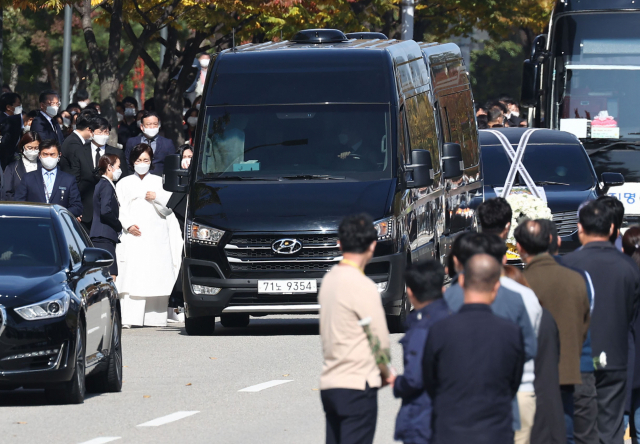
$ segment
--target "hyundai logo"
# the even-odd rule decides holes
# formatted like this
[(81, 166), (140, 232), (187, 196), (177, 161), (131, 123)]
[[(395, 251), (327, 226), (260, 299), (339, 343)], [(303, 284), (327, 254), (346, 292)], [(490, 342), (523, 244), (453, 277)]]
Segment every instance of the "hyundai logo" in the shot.
[(298, 252), (302, 249), (302, 243), (296, 239), (282, 239), (275, 241), (272, 245), (272, 249), (275, 253), (282, 254), (294, 254)]

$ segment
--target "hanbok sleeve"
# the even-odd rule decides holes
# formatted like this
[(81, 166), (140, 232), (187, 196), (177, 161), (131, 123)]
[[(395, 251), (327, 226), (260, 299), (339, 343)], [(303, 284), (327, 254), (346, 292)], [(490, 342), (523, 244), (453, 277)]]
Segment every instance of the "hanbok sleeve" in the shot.
[(124, 231), (127, 232), (128, 228), (135, 224), (131, 217), (130, 210), (131, 200), (128, 195), (128, 188), (127, 181), (119, 181), (116, 185), (116, 193), (119, 203), (120, 201), (119, 218), (121, 223)]
[(156, 198), (151, 202), (154, 206), (158, 213), (165, 217), (170, 216), (174, 211), (166, 206), (172, 194), (171, 192), (165, 191), (162, 185), (162, 181), (160, 179), (158, 182), (159, 186), (155, 187)]

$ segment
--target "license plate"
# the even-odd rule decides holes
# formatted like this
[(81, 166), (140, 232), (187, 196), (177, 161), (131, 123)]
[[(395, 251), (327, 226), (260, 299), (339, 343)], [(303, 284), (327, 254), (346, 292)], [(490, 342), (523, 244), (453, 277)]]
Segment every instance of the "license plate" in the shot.
[(311, 280), (299, 279), (297, 280), (258, 280), (258, 294), (282, 294), (305, 293), (317, 293), (317, 284), (316, 280)]

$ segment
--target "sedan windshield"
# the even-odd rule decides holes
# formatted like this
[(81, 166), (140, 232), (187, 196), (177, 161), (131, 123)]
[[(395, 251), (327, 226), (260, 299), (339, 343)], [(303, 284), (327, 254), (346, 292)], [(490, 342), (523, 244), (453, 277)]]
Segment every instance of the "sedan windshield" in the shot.
[(555, 81), (554, 88), (555, 101), (554, 118), (555, 127), (573, 132), (582, 138), (605, 139), (640, 139), (640, 115), (637, 111), (640, 95), (640, 13), (628, 12), (617, 13), (583, 14), (568, 15), (559, 19), (554, 34)]
[[(595, 183), (595, 178), (588, 158), (582, 147), (569, 145), (558, 146), (548, 145), (528, 145), (524, 155), (523, 164), (535, 182), (539, 185), (547, 187), (554, 186), (564, 191), (575, 190), (585, 190), (591, 188)], [(481, 151), (483, 167), (484, 183), (489, 186), (496, 187), (503, 187), (509, 170), (511, 166), (511, 162), (505, 153), (502, 146), (483, 146)], [(520, 182), (516, 181), (516, 185), (525, 185), (523, 179), (517, 175)]]
[(375, 180), (391, 178), (393, 172), (389, 105), (320, 105), (213, 107), (207, 108), (201, 147), (199, 177), (223, 180), (305, 180), (315, 179), (338, 180), (344, 179), (361, 180)]
[(51, 219), (34, 217), (17, 217), (5, 216), (0, 218), (0, 267), (8, 267), (55, 266), (60, 264), (60, 256), (55, 233)]

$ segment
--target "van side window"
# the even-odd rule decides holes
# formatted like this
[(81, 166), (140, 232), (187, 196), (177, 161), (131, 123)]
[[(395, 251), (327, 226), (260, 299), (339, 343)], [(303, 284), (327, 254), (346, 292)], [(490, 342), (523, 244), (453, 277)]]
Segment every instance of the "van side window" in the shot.
[[(449, 95), (440, 98), (441, 114), (443, 122), (443, 126), (448, 125), (448, 130), (444, 129), (445, 137), (445, 141), (460, 144), (465, 168), (469, 168), (478, 164), (479, 160), (478, 152), (475, 148), (477, 147), (475, 119), (471, 113), (473, 109), (470, 89)], [(446, 140), (450, 136), (450, 140)]]
[(435, 174), (440, 171), (440, 157), (437, 131), (433, 108), (426, 93), (424, 93), (406, 100), (405, 104), (406, 110), (406, 115), (411, 143), (411, 150), (420, 149), (430, 151)]

